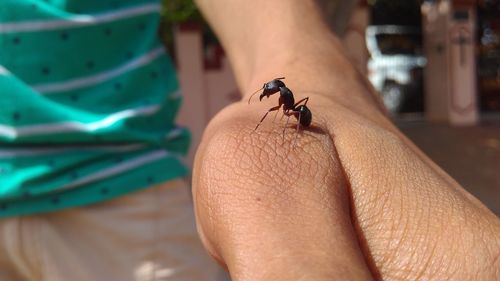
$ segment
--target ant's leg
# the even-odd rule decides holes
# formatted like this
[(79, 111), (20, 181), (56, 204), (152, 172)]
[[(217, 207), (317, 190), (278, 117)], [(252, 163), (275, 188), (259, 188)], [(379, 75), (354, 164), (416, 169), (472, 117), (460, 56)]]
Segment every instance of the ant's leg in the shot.
[(284, 112), (283, 113), (283, 114), (280, 119), (280, 122), (284, 117), (285, 116), (286, 116)]
[[(299, 114), (297, 127), (297, 131), (296, 136), (294, 140), (293, 147), (295, 147), (295, 146), (299, 132), (300, 127), (301, 125), (300, 120), (301, 122), (301, 112), (297, 113)], [(307, 101), (306, 102), (307, 104)]]
[(294, 104), (293, 108), (295, 108), (301, 103), (305, 101), (304, 105), (307, 105), (307, 103), (309, 99), (309, 97), (307, 97), (303, 99)]
[(272, 108), (268, 110), (269, 111), (265, 113), (267, 114), (265, 114), (257, 125), (255, 129), (254, 130), (254, 131), (257, 130), (257, 129), (261, 124), (265, 118), (266, 118), (269, 113), (270, 112), (278, 110), (281, 108), (281, 105), (279, 105), (277, 106)]
[[(283, 129), (283, 143), (285, 139), (285, 132), (291, 116), (293, 114), (290, 114), (290, 116), (289, 114), (285, 125)], [(285, 115), (286, 114), (282, 115), (285, 116)]]
[(290, 111), (286, 111), (285, 113), (284, 111), (284, 115), (288, 116), (286, 124), (283, 130), (283, 142), (285, 138), (285, 131), (291, 116), (293, 116), (297, 117), (298, 116), (296, 115), (301, 113), (294, 111), (288, 112)]
[(280, 110), (276, 111), (276, 113), (274, 117), (273, 122), (274, 123), (276, 119), (279, 112), (279, 111)]
[[(283, 113), (280, 119), (281, 122), (286, 115), (285, 114), (285, 110), (283, 110)], [(276, 118), (276, 117), (279, 112), (277, 112), (275, 116), (275, 120)]]
[(285, 116), (290, 116), (288, 115), (287, 114), (289, 110), (287, 110), (283, 109), (283, 113), (280, 119), (281, 122)]

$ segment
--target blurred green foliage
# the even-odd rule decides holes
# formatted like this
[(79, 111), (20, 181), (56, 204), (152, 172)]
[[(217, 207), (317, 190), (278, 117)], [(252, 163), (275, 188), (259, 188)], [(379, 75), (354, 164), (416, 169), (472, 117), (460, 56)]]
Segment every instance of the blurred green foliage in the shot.
[(203, 18), (193, 0), (162, 0), (161, 22), (160, 29), (160, 35), (164, 43), (170, 48), (172, 47), (173, 39), (173, 33), (174, 27), (178, 24), (186, 22), (195, 23), (202, 25), (201, 26), (205, 25)]
[(202, 21), (202, 18), (193, 0), (162, 0), (162, 4), (163, 8), (161, 13), (163, 21), (166, 23), (174, 24), (182, 22), (191, 21)]

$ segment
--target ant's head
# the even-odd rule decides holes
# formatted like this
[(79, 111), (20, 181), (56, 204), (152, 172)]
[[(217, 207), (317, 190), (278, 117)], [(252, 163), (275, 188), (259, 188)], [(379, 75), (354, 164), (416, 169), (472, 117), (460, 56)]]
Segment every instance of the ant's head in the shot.
[(261, 89), (258, 90), (251, 95), (248, 101), (249, 105), (252, 97), (260, 91), (262, 90), (263, 91), (261, 95), (260, 96), (260, 100), (261, 102), (264, 97), (269, 97), (274, 94), (275, 94), (280, 91), (280, 88), (285, 87), (285, 85), (281, 80), (286, 79), (284, 77), (278, 78), (277, 78), (264, 84)]
[(260, 102), (265, 97), (269, 98), (272, 95), (278, 93), (281, 89), (282, 88), (286, 87), (283, 81), (280, 80), (286, 79), (283, 77), (281, 78), (277, 78), (264, 84), (263, 87), (263, 91), (261, 95), (260, 96)]
[(259, 96), (259, 99), (261, 102), (264, 97), (270, 98), (268, 97), (272, 94), (268, 91), (264, 90), (262, 94)]

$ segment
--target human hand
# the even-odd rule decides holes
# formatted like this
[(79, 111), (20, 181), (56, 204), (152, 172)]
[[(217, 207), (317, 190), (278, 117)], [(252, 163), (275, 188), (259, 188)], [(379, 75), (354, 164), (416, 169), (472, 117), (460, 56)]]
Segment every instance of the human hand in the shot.
[[(284, 0), (197, 0), (217, 32), (228, 54), (244, 97), (242, 101), (223, 110), (209, 125), (197, 153), (193, 177), (194, 197), (198, 228), (204, 244), (213, 257), (228, 268), (233, 280), (398, 280), (500, 280), (500, 220), (430, 160), (389, 121), (368, 81), (358, 73), (346, 58), (338, 41), (323, 23), (313, 0), (294, 1)], [(300, 131), (295, 144), (296, 131), (294, 126), (287, 128), (284, 143), (282, 139), (282, 122), (273, 123), (270, 116), (257, 131), (253, 131), (263, 114), (270, 108), (277, 105), (278, 96), (248, 105), (246, 101), (249, 95), (267, 81), (280, 76), (286, 76), (285, 84), (294, 92), (296, 100), (309, 96), (308, 106), (313, 114), (313, 125)]]
[(199, 230), (206, 247), (219, 262), (227, 266), (234, 280), (330, 280), (334, 277), (349, 280), (367, 280), (371, 278), (387, 280), (497, 280), (500, 275), (500, 223), (495, 216), (434, 164), (396, 129), (367, 97), (365, 109), (360, 110), (350, 107), (329, 93), (310, 91), (313, 86), (304, 82), (304, 73), (300, 77), (287, 73), (286, 83), (298, 98), (310, 96), (308, 105), (313, 113), (313, 125), (296, 133), (294, 125), (287, 129), (285, 143), (282, 139), (282, 122), (273, 123), (269, 117), (257, 132), (253, 130), (263, 114), (277, 103), (277, 97), (271, 97), (269, 102), (247, 104), (245, 99), (221, 112), (210, 124), (198, 152), (194, 175), (194, 196)]

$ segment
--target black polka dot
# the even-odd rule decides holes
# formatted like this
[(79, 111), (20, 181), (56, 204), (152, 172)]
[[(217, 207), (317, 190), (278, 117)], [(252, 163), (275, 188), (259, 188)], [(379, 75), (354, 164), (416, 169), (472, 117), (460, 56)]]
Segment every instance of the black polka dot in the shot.
[(152, 184), (154, 181), (154, 177), (152, 176), (148, 176), (147, 178), (147, 182), (150, 184)]
[(12, 115), (12, 119), (15, 121), (19, 121), (21, 118), (21, 116), (19, 112), (14, 112)]
[(66, 32), (62, 32), (60, 35), (60, 39), (64, 41), (68, 40), (69, 36), (70, 35)]
[(100, 191), (101, 193), (101, 194), (105, 195), (109, 193), (109, 189), (105, 187), (103, 187), (103, 189), (102, 187)]
[(114, 84), (115, 91), (116, 90), (121, 90), (122, 88), (122, 87), (121, 83), (118, 83), (118, 82)]
[(88, 69), (93, 69), (95, 67), (95, 63), (92, 61), (87, 61), (86, 66)]
[(150, 76), (153, 80), (154, 79), (158, 78), (158, 72), (154, 71), (153, 70), (150, 74)]
[(75, 94), (72, 94), (70, 97), (72, 101), (77, 102), (79, 100), (79, 96)]
[(104, 34), (107, 36), (111, 36), (112, 34), (112, 29), (108, 28), (104, 29)]
[(4, 211), (8, 209), (8, 205), (5, 203), (0, 203), (0, 211)]
[(16, 45), (20, 44), (21, 40), (19, 37), (15, 37), (12, 39), (12, 43), (15, 45)]
[(60, 200), (58, 197), (55, 197), (51, 199), (52, 204), (56, 205), (59, 204)]
[(43, 75), (49, 75), (51, 72), (50, 68), (46, 67), (42, 67), (41, 71)]

